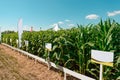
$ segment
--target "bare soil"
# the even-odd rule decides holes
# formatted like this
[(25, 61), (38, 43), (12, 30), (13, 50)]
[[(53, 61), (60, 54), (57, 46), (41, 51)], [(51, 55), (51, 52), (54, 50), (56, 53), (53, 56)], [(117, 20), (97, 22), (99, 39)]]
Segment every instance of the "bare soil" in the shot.
[(25, 56), (20, 54), (20, 53), (13, 50), (7, 47), (0, 44), (0, 80), (63, 80), (63, 76), (62, 76), (60, 71), (52, 69), (48, 70), (48, 68), (45, 64), (37, 62), (35, 63), (36, 62), (32, 59), (28, 58)]

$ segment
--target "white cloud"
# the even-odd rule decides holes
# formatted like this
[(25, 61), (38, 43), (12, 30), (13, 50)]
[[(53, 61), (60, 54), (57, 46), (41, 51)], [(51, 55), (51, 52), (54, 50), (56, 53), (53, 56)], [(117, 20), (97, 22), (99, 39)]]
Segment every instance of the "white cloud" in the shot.
[(70, 27), (76, 26), (73, 24), (68, 24), (69, 28)]
[(67, 19), (64, 21), (69, 22), (71, 21)]
[(107, 15), (110, 16), (114, 16), (120, 14), (120, 10), (118, 11), (108, 12)]
[(61, 21), (59, 21), (58, 24), (65, 24)]
[(91, 14), (89, 15), (88, 15), (84, 18), (89, 19), (97, 19), (99, 16), (95, 14)]

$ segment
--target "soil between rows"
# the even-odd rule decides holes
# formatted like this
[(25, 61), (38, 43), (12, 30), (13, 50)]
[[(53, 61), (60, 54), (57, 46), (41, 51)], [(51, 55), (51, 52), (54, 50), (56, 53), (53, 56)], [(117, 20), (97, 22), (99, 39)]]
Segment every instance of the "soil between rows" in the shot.
[(63, 76), (62, 76), (60, 71), (52, 69), (48, 70), (48, 67), (45, 65), (41, 63), (37, 62), (36, 63), (35, 65), (35, 61), (32, 59), (28, 58), (25, 56), (20, 54), (20, 53), (13, 50), (5, 46), (1, 45), (0, 46), (0, 80), (63, 80)]

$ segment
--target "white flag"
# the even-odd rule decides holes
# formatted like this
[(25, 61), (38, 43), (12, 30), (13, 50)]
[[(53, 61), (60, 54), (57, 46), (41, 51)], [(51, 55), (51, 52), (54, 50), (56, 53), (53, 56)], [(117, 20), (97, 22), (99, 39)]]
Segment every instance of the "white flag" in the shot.
[(19, 49), (22, 45), (21, 44), (21, 40), (23, 31), (22, 26), (22, 20), (21, 18), (18, 22), (18, 39), (19, 43), (18, 41), (19, 47)]

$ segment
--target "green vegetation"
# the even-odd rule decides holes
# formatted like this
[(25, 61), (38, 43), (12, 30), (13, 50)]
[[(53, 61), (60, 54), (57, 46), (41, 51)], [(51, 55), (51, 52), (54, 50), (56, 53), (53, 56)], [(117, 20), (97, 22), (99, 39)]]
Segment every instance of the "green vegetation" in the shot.
[[(50, 53), (50, 60), (55, 63), (59, 65), (63, 66), (80, 73), (94, 78), (98, 80), (99, 74), (99, 65), (91, 62), (90, 60), (91, 58), (91, 49), (108, 51), (113, 52), (114, 52), (115, 56), (114, 57), (114, 67), (110, 67), (104, 66), (104, 72), (103, 74), (104, 80), (115, 80), (120, 77), (120, 36), (120, 24), (116, 22), (109, 19), (105, 21), (102, 21), (102, 20), (96, 25), (92, 25), (92, 24), (85, 26), (79, 25), (76, 27), (70, 29), (64, 30), (60, 30), (56, 32), (51, 30), (42, 31), (36, 32), (24, 32), (22, 38), (22, 45), (21, 49), (26, 50), (31, 53), (35, 55), (37, 55), (41, 57), (46, 58), (47, 54), (45, 50), (45, 43), (52, 43), (52, 47), (53, 47), (52, 51)], [(13, 32), (13, 33), (6, 34), (5, 32), (2, 36), (2, 41), (13, 46), (17, 47), (16, 40), (18, 38), (17, 33)], [(28, 40), (29, 41), (29, 45), (27, 49), (26, 48), (24, 40)], [(10, 39), (12, 39), (12, 41), (10, 44)]]

